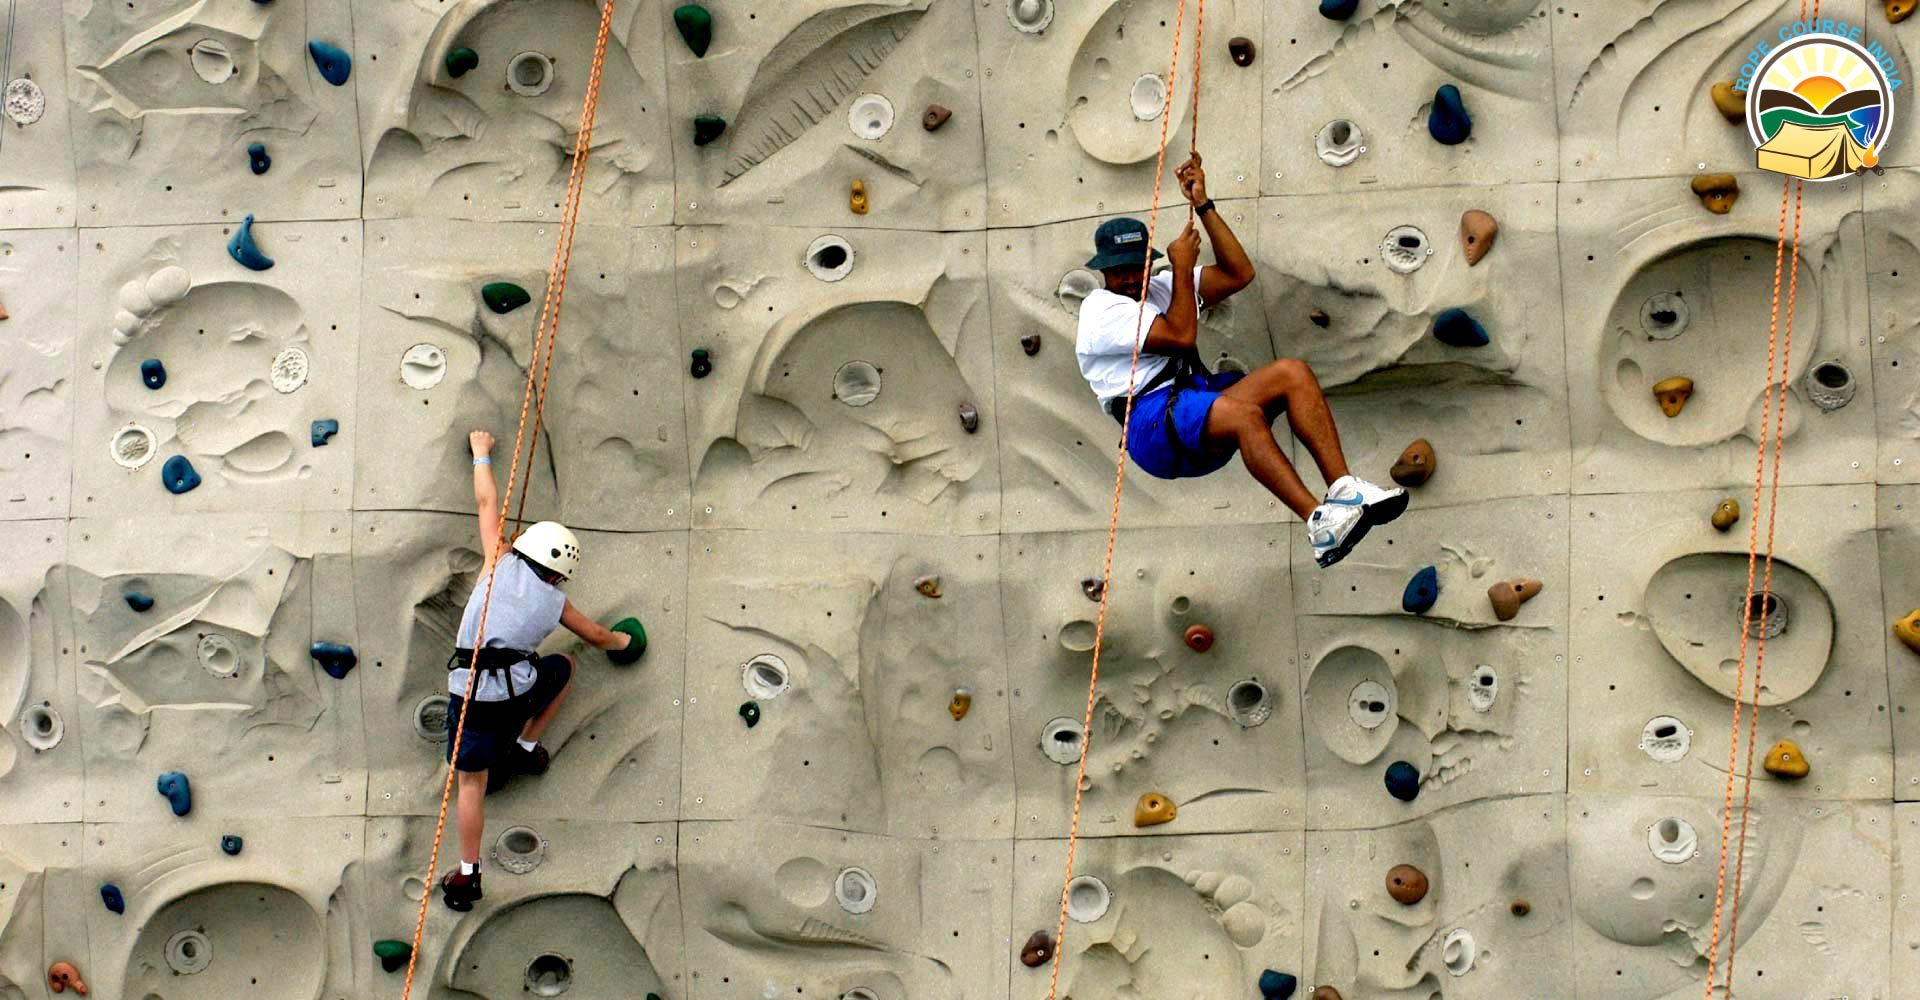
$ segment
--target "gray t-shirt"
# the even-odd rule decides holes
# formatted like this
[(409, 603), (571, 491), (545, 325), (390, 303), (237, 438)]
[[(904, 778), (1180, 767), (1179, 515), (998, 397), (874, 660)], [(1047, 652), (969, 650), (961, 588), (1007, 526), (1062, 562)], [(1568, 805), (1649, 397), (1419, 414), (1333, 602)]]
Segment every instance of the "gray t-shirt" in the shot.
[[(487, 616), (485, 645), (490, 648), (504, 648), (533, 652), (558, 625), (567, 600), (564, 591), (541, 580), (532, 567), (511, 551), (497, 560), (491, 603)], [(470, 650), (478, 633), (481, 609), (486, 600), (487, 578), (483, 576), (476, 584), (466, 606), (457, 636), (457, 647)], [(483, 672), (475, 685), (475, 701), (501, 701), (511, 697), (506, 683), (498, 673)], [(524, 693), (532, 686), (536, 673), (532, 662), (521, 662), (510, 667), (513, 691)], [(465, 695), (469, 669), (465, 661), (447, 674), (450, 694)]]

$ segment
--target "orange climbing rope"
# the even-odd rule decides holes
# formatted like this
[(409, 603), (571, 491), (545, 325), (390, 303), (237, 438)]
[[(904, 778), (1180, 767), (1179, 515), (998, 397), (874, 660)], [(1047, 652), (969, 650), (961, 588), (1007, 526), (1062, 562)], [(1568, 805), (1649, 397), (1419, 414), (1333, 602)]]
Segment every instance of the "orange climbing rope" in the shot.
[[(1793, 323), (1796, 304), (1804, 182), (1791, 176), (1784, 179), (1776, 242), (1776, 255), (1770, 311), (1767, 372), (1751, 499), (1753, 516), (1749, 529), (1747, 577), (1728, 752), (1712, 929), (1708, 945), (1704, 996), (1713, 1000), (1722, 941), (1721, 924), (1727, 922), (1724, 996), (1731, 1000), (1738, 938), (1737, 932), (1750, 813), (1754, 748), (1757, 737), (1767, 635), (1764, 619), (1773, 602), (1771, 594), (1787, 390), (1786, 380), (1791, 360)], [(1759, 579), (1762, 626), (1754, 646), (1753, 704), (1751, 713), (1744, 713), (1745, 677), (1749, 641), (1753, 636), (1756, 575)], [(1763, 483), (1768, 480), (1767, 456), (1770, 437), (1773, 448), (1764, 553), (1759, 545), (1759, 513)], [(1746, 748), (1735, 843), (1734, 789), (1738, 748), (1744, 737)], [(1783, 332), (1781, 322), (1780, 295), (1784, 270), (1788, 294)], [(1729, 899), (1728, 885), (1729, 847), (1733, 847), (1733, 884)], [(1800, 19), (1809, 17), (1807, 0), (1801, 0)], [(1792, 206), (1791, 245), (1788, 240), (1788, 205)], [(1813, 0), (1812, 15), (1818, 16), (1819, 0)]]
[[(1066, 871), (1062, 881), (1047, 1000), (1057, 1000), (1061, 967), (1065, 951), (1065, 934), (1081, 815), (1105, 627), (1112, 591), (1112, 572), (1127, 456), (1128, 429), (1145, 322), (1147, 284), (1150, 280), (1173, 102), (1177, 85), (1186, 0), (1177, 0), (1166, 95), (1163, 104), (1152, 200), (1148, 222), (1147, 258), (1143, 266), (1143, 285), (1136, 317), (1136, 329), (1130, 363), (1128, 394), (1122, 418), (1109, 523), (1107, 533), (1089, 681), (1067, 847)], [(1193, 59), (1190, 153), (1197, 153), (1197, 139), (1205, 0), (1196, 0), (1196, 32)], [(1189, 200), (1188, 218), (1191, 223), (1194, 213)]]
[[(577, 222), (615, 0), (602, 0), (601, 16), (574, 148), (567, 190), (554, 259), (548, 273), (543, 309), (535, 328), (510, 469), (499, 515), (500, 521), (496, 542), (503, 549), (507, 541), (507, 516), (518, 487), (524, 445), (529, 479), (543, 418), (553, 354)], [(409, 954), (402, 1000), (410, 1000), (426, 918), (436, 879), (435, 875), (454, 783), (452, 760), (457, 760), (478, 671), (477, 660), (484, 643), (495, 575), (489, 572), (461, 711), (456, 726), (436, 822), (434, 838)], [(520, 488), (520, 506), (515, 512), (515, 522), (522, 520), (528, 489)], [(532, 434), (527, 426), (530, 412), (533, 419)]]

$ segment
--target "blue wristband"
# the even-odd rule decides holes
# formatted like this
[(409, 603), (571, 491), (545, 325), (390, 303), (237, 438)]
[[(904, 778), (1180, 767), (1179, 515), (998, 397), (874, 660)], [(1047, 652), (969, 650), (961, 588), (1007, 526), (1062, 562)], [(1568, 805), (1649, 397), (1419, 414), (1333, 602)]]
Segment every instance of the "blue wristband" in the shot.
[(477, 456), (472, 459), (474, 465), (491, 465), (491, 460), (490, 456)]

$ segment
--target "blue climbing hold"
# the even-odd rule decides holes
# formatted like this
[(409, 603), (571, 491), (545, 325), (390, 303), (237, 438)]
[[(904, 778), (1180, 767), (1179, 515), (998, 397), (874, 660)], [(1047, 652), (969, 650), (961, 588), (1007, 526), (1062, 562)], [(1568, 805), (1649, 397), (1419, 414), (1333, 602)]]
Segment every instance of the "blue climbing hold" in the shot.
[(1288, 1000), (1296, 991), (1298, 983), (1296, 976), (1269, 969), (1263, 972), (1257, 985), (1263, 1000)]
[(1419, 793), (1420, 775), (1410, 763), (1403, 761), (1396, 761), (1389, 766), (1385, 773), (1385, 785), (1390, 794), (1397, 799), (1404, 802), (1411, 802)]
[(1472, 121), (1458, 88), (1451, 84), (1444, 84), (1436, 91), (1428, 119), (1428, 130), (1435, 140), (1446, 145), (1456, 145), (1466, 140), (1471, 133)]
[(475, 50), (465, 47), (460, 47), (449, 51), (445, 57), (444, 64), (450, 77), (458, 78), (479, 66), (479, 58)]
[(266, 150), (264, 144), (256, 142), (250, 145), (247, 150), (250, 168), (254, 175), (263, 175), (270, 169), (271, 159)]
[(154, 598), (139, 592), (128, 592), (123, 596), (126, 603), (135, 613), (143, 613), (152, 609), (155, 604)]
[(221, 836), (220, 847), (223, 852), (230, 856), (236, 856), (240, 854), (243, 848), (243, 837), (229, 834)]
[(255, 271), (262, 271), (272, 268), (275, 262), (261, 252), (253, 240), (251, 229), (254, 219), (253, 214), (248, 214), (230, 239), (227, 248), (231, 257), (243, 266)]
[(160, 775), (156, 784), (158, 792), (167, 799), (175, 816), (185, 816), (191, 811), (191, 791), (187, 776), (181, 771), (172, 771)]
[(1404, 610), (1413, 614), (1423, 614), (1432, 608), (1437, 600), (1440, 587), (1436, 567), (1430, 565), (1418, 571), (1410, 580), (1403, 591), (1402, 605)]
[(314, 642), (310, 650), (311, 656), (327, 674), (336, 679), (343, 679), (357, 664), (357, 656), (351, 647), (343, 644), (327, 642)]
[(349, 54), (341, 48), (323, 41), (309, 41), (308, 49), (323, 79), (333, 86), (343, 86), (347, 81), (351, 73), (352, 60)]
[(319, 447), (327, 445), (330, 438), (338, 432), (339, 424), (337, 420), (329, 418), (311, 422), (310, 439), (313, 447)]
[(177, 495), (187, 493), (201, 484), (202, 479), (188, 459), (183, 456), (176, 455), (169, 458), (162, 467), (163, 484), (170, 493)]
[(1489, 337), (1480, 323), (1460, 308), (1449, 308), (1438, 314), (1433, 323), (1433, 335), (1443, 343), (1453, 347), (1468, 348), (1483, 347), (1490, 343)]
[(140, 369), (142, 379), (147, 388), (151, 390), (157, 390), (163, 387), (167, 380), (167, 374), (162, 362), (157, 359), (148, 359), (141, 362)]
[(124, 914), (125, 904), (123, 895), (120, 889), (112, 883), (105, 883), (100, 886), (100, 895), (103, 903), (108, 910), (116, 914)]
[(1358, 4), (1358, 0), (1320, 0), (1318, 8), (1321, 15), (1329, 19), (1343, 21), (1349, 19), (1356, 11)]

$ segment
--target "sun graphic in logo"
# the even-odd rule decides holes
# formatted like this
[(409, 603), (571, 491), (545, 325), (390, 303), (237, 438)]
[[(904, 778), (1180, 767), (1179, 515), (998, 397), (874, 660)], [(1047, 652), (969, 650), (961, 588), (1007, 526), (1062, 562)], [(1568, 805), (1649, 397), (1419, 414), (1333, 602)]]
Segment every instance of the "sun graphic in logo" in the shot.
[(1893, 106), (1891, 90), (1884, 72), (1862, 48), (1845, 38), (1821, 33), (1798, 37), (1776, 50), (1759, 66), (1747, 96), (1748, 127), (1757, 148), (1757, 167), (1815, 181), (1837, 179), (1879, 167), (1878, 152), (1887, 141)]

